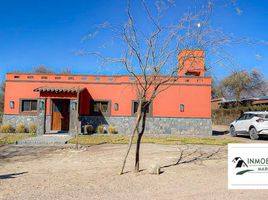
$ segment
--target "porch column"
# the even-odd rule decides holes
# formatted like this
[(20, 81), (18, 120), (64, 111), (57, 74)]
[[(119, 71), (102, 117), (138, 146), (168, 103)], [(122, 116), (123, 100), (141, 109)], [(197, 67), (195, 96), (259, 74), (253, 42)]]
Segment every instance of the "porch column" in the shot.
[(70, 135), (75, 136), (77, 130), (76, 127), (76, 121), (78, 116), (77, 115), (77, 107), (78, 109), (77, 101), (78, 103), (77, 99), (71, 99), (70, 102), (70, 115), (69, 130)]
[(37, 135), (41, 135), (45, 134), (45, 130), (46, 114), (46, 98), (38, 98), (37, 103)]

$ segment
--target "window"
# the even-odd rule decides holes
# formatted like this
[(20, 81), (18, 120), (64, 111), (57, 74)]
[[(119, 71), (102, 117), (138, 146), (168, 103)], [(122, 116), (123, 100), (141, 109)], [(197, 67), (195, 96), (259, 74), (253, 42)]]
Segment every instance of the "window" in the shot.
[(93, 109), (92, 112), (93, 110), (93, 114), (98, 115), (109, 115), (110, 113), (110, 105), (109, 101), (93, 101), (92, 105)]
[(184, 104), (180, 104), (180, 112), (184, 112)]
[(21, 77), (19, 76), (16, 75), (16, 76), (13, 77), (16, 78), (16, 79)]
[(33, 76), (27, 76), (28, 79), (33, 79), (35, 77)]
[(24, 112), (30, 112), (37, 111), (37, 100), (22, 100), (21, 103), (21, 111)]
[[(132, 113), (133, 115), (137, 113), (138, 109), (139, 103), (138, 101), (133, 101), (132, 106)], [(145, 101), (147, 102), (143, 102), (143, 108), (146, 109), (146, 113), (149, 114), (150, 114), (151, 110), (151, 106), (147, 104), (149, 102)], [(145, 105), (146, 107), (147, 108), (144, 107)]]
[(41, 79), (47, 79), (47, 76), (41, 76)]
[(114, 105), (114, 110), (117, 111), (119, 110), (119, 105), (120, 104), (116, 103)]
[(55, 77), (56, 80), (60, 80), (62, 78), (60, 77)]
[(238, 120), (245, 120), (246, 118), (246, 114), (244, 114), (240, 116)]
[(252, 118), (256, 115), (253, 114), (247, 114), (246, 119), (247, 120), (253, 119)]
[(15, 102), (14, 101), (10, 101), (9, 106), (10, 104), (10, 109), (14, 109), (15, 105)]
[(74, 80), (74, 77), (68, 77), (68, 80)]

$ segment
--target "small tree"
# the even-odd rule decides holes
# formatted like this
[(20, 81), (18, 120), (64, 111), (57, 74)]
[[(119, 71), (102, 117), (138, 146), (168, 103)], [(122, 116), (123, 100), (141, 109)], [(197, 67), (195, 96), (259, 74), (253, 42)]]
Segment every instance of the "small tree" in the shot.
[(139, 30), (134, 17), (131, 11), (131, 3), (129, 0), (127, 12), (128, 20), (123, 28), (121, 36), (126, 48), (124, 52), (124, 56), (119, 60), (125, 67), (128, 72), (132, 75), (135, 81), (135, 86), (139, 103), (136, 115), (136, 120), (130, 138), (128, 146), (123, 162), (120, 174), (123, 173), (127, 157), (131, 147), (134, 136), (137, 132), (137, 137), (135, 159), (135, 172), (139, 172), (140, 150), (140, 145), (145, 129), (147, 113), (146, 111), (155, 98), (162, 92), (166, 90), (178, 81), (178, 73), (182, 70), (185, 65), (196, 65), (196, 55), (194, 51), (184, 51), (184, 55), (179, 59), (179, 66), (176, 58), (180, 49), (203, 49), (208, 51), (212, 44), (215, 51), (218, 46), (224, 44), (224, 41), (220, 40), (222, 44), (218, 43), (220, 38), (214, 38), (215, 30), (209, 26), (209, 18), (212, 8), (212, 2), (210, 1), (198, 13), (187, 13), (174, 24), (169, 26), (161, 24), (161, 19), (163, 12), (171, 5), (167, 4), (157, 4), (157, 14), (154, 16), (144, 0), (142, 5), (148, 20), (148, 26), (151, 26), (151, 30), (147, 35), (141, 30)]
[[(176, 2), (168, 0), (161, 0), (155, 1), (154, 7), (151, 3), (148, 7), (146, 0), (141, 1), (142, 6), (139, 10), (139, 19), (142, 18), (143, 25), (140, 25), (132, 10), (132, 1), (128, 0), (127, 9), (127, 20), (125, 24), (119, 28), (111, 27), (109, 23), (104, 23), (100, 28), (108, 27), (114, 33), (119, 45), (122, 50), (122, 57), (118, 59), (110, 58), (102, 55), (98, 52), (78, 52), (79, 55), (91, 54), (99, 56), (105, 63), (109, 63), (114, 62), (122, 64), (128, 73), (133, 77), (134, 81), (133, 86), (136, 92), (138, 101), (138, 108), (136, 114), (136, 119), (131, 132), (127, 149), (123, 159), (122, 166), (119, 174), (123, 174), (126, 161), (132, 145), (135, 133), (137, 136), (135, 157), (135, 172), (139, 172), (140, 150), (141, 142), (145, 129), (148, 108), (155, 98), (178, 81), (178, 73), (182, 70), (185, 65), (190, 66), (196, 65), (196, 54), (191, 50), (185, 51), (178, 64), (177, 57), (180, 50), (185, 49), (201, 49), (205, 51), (207, 55), (217, 55), (218, 51), (227, 43), (232, 42), (232, 37), (225, 35), (222, 31), (215, 29), (210, 26), (210, 18), (213, 6), (213, 2), (210, 0), (204, 5), (200, 6), (200, 10), (196, 12), (185, 12), (172, 22), (167, 23), (168, 18), (164, 17), (168, 10), (174, 6)], [(90, 34), (95, 36), (97, 34)]]

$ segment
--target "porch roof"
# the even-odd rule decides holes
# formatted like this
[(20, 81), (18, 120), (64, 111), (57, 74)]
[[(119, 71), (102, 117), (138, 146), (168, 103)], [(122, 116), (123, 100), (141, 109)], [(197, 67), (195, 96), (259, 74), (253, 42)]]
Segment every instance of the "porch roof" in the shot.
[(45, 86), (43, 87), (39, 87), (34, 89), (33, 91), (36, 92), (45, 92), (60, 93), (76, 93), (80, 92), (86, 88), (74, 87), (51, 87)]

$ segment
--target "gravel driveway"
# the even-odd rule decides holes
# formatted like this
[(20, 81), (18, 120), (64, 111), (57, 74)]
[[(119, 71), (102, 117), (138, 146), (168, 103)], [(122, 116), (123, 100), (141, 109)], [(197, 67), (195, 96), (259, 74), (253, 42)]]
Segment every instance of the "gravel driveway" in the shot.
[[(227, 186), (227, 147), (201, 145), (168, 145), (142, 144), (141, 167), (142, 171), (138, 175), (130, 171), (133, 169), (133, 153), (132, 151), (126, 167), (126, 174), (120, 176), (118, 175), (121, 159), (127, 145), (110, 145), (107, 144), (88, 147), (84, 147), (77, 151), (70, 147), (59, 148), (53, 147), (34, 147), (0, 146), (0, 199), (60, 199), (64, 200), (71, 199), (134, 199), (207, 199), (266, 199), (268, 194), (267, 190), (236, 190), (228, 191)], [(147, 169), (153, 164), (157, 164), (164, 167), (160, 175), (150, 175)]]

